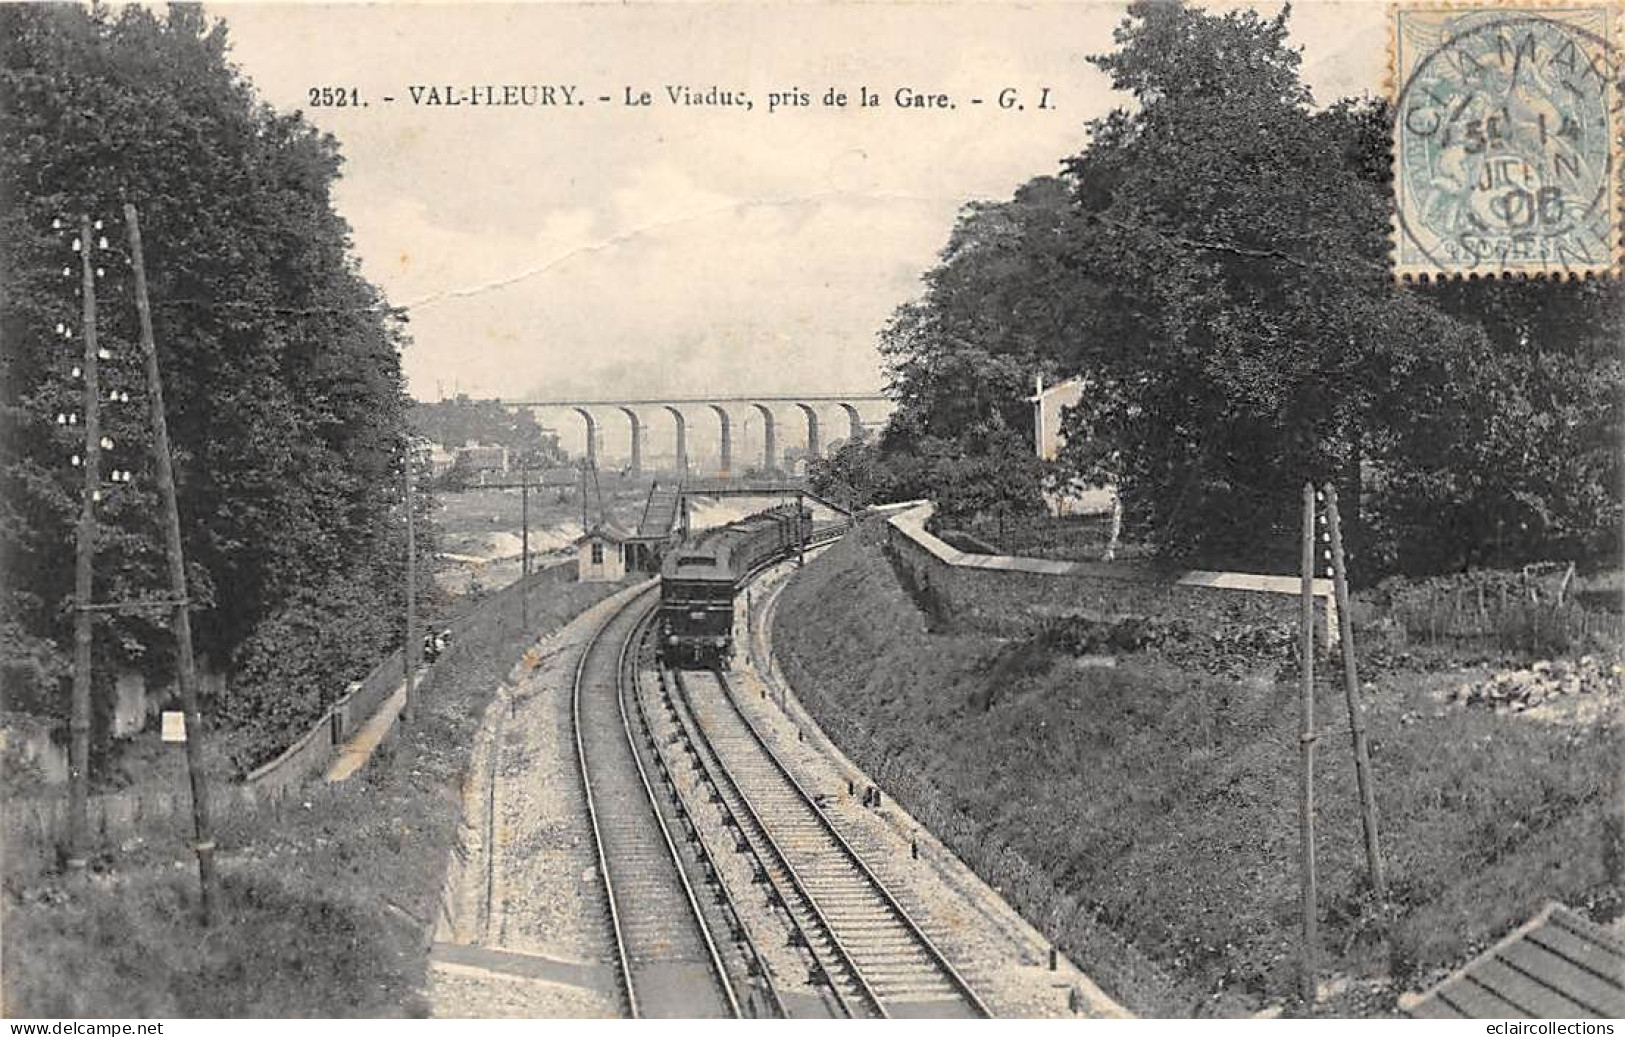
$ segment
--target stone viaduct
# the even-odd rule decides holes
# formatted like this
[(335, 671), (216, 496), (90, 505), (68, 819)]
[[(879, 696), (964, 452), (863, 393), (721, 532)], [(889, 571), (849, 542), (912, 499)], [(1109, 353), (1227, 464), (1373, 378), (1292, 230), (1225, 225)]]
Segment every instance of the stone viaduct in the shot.
[(630, 470), (642, 471), (649, 411), (669, 413), (673, 426), (675, 467), (685, 473), (692, 467), (688, 439), (688, 422), (695, 412), (710, 411), (718, 423), (719, 470), (724, 476), (731, 474), (734, 458), (733, 415), (730, 408), (752, 410), (761, 417), (763, 428), (762, 468), (775, 470), (779, 463), (779, 411), (785, 407), (800, 410), (806, 429), (806, 452), (811, 457), (822, 456), (820, 410), (837, 409), (845, 416), (847, 438), (861, 439), (867, 426), (879, 423), (892, 409), (892, 400), (875, 392), (774, 394), (578, 399), (568, 398), (506, 401), (508, 406), (543, 412), (571, 411), (580, 417), (586, 426), (586, 460), (596, 466), (602, 448), (600, 416), (618, 411), (630, 425)]

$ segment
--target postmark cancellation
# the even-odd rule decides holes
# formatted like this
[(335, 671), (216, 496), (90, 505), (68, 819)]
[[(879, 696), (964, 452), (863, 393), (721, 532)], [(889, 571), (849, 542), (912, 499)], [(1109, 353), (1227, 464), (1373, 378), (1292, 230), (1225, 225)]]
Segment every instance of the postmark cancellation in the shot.
[(1402, 279), (1519, 275), (1577, 276), (1620, 272), (1620, 6), (1607, 4), (1524, 6), (1423, 3), (1391, 7), (1394, 186), (1393, 274)]

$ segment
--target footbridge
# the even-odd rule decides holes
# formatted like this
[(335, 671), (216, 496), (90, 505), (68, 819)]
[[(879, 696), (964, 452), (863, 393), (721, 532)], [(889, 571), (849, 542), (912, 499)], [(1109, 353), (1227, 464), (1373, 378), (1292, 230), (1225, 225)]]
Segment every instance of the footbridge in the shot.
[(798, 412), (806, 428), (805, 452), (808, 457), (823, 457), (822, 418), (834, 412), (844, 417), (847, 439), (863, 439), (868, 429), (882, 424), (892, 409), (892, 400), (876, 391), (842, 393), (734, 394), (625, 398), (552, 398), (504, 401), (505, 406), (543, 412), (573, 412), (584, 422), (586, 435), (585, 459), (598, 465), (602, 451), (602, 418), (618, 413), (630, 428), (629, 469), (643, 471), (649, 418), (672, 421), (673, 466), (680, 474), (699, 467), (689, 448), (689, 421), (694, 417), (717, 421), (717, 472), (725, 478), (732, 474), (735, 458), (734, 418), (741, 413), (761, 420), (761, 469), (772, 472), (780, 469), (779, 428), (782, 414)]
[(683, 482), (679, 492), (683, 498), (698, 497), (724, 498), (733, 497), (776, 497), (806, 499), (842, 514), (848, 513), (849, 506), (829, 498), (812, 489), (805, 479), (741, 479), (714, 478), (710, 479), (690, 479)]

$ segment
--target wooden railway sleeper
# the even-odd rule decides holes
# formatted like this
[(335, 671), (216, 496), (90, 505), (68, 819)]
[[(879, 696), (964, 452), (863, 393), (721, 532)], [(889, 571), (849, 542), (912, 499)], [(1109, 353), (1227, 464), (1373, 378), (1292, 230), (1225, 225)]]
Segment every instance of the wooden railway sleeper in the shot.
[[(744, 958), (747, 975), (751, 975), (751, 964), (760, 962), (760, 957), (724, 887), (712, 856), (671, 776), (660, 745), (653, 733), (654, 729), (637, 689), (637, 682), (634, 677), (630, 693), (640, 720), (649, 736), (649, 744), (653, 757), (660, 765), (670, 787), (669, 800), (681, 823), (686, 841), (693, 845), (696, 856), (702, 866), (705, 881), (713, 890), (713, 896), (724, 917), (730, 920), (730, 933)], [(786, 1007), (764, 973), (758, 976), (767, 986), (771, 1004), (781, 1018), (789, 1015)], [(746, 1000), (753, 1015), (758, 1015), (754, 984)], [(640, 643), (647, 637), (649, 626), (646, 619), (640, 631), (635, 631), (633, 639)], [(624, 667), (626, 655), (623, 649), (622, 662)]]

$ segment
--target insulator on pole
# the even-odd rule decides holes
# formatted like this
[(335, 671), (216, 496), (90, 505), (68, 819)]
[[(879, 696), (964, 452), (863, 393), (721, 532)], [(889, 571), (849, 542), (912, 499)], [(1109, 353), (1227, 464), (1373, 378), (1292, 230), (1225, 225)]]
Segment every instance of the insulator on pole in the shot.
[(104, 236), (99, 238), (98, 247), (101, 250), (108, 250), (110, 246), (106, 237)]
[(102, 449), (110, 450), (114, 448), (114, 442), (112, 438), (108, 437), (102, 437), (99, 442)]
[(82, 369), (78, 366), (74, 366), (71, 371), (71, 377), (76, 378), (82, 377)]
[(59, 425), (67, 425), (67, 415), (59, 412), (56, 418), (56, 423)]
[(100, 490), (95, 490), (92, 494), (92, 502), (100, 502), (102, 498), (102, 494)]
[(76, 413), (68, 415), (68, 424), (71, 426), (76, 426), (78, 422), (78, 415)]
[(70, 462), (73, 467), (79, 467), (83, 461), (79, 455), (75, 454), (70, 458)]
[(59, 321), (55, 326), (55, 332), (60, 335), (64, 334), (66, 330), (65, 324)]
[(98, 350), (97, 357), (101, 360), (110, 360), (112, 355), (110, 351), (104, 347)]
[(62, 222), (60, 218), (54, 218), (52, 222), (52, 228), (55, 230), (62, 230)]
[(103, 221), (98, 219), (93, 224), (94, 229), (98, 231), (102, 230), (104, 226)]
[(97, 277), (100, 278), (105, 276), (105, 270), (101, 267), (97, 267), (95, 272)]
[(63, 276), (68, 277), (72, 277), (72, 271), (70, 267), (66, 266), (62, 269)]
[(77, 252), (81, 251), (81, 241), (76, 237), (72, 242), (71, 247), (72, 251)]

